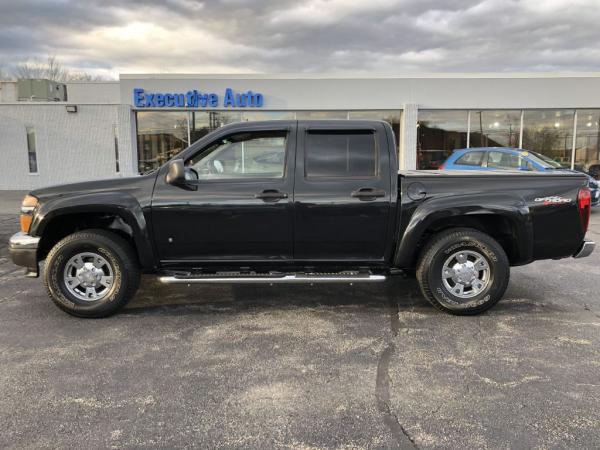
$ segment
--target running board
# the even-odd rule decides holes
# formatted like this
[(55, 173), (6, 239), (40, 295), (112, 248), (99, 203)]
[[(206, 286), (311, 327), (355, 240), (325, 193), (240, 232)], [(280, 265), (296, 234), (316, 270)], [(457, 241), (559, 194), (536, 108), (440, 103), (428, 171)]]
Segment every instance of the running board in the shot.
[(232, 283), (288, 284), (311, 283), (338, 283), (373, 282), (382, 282), (386, 280), (386, 276), (382, 275), (364, 274), (349, 275), (319, 274), (306, 274), (278, 275), (274, 276), (269, 274), (265, 275), (256, 275), (224, 276), (214, 275), (186, 276), (162, 276), (158, 278), (162, 283), (169, 284), (193, 284), (204, 283), (209, 284)]

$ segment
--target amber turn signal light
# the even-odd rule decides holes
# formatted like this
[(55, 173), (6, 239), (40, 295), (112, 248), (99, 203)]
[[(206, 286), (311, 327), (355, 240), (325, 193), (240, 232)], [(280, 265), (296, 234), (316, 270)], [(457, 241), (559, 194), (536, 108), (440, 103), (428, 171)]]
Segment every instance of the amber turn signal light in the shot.
[(33, 212), (38, 203), (38, 199), (30, 195), (26, 195), (22, 203), (21, 208), (21, 214), (20, 219), (21, 231), (24, 233), (28, 233), (33, 219)]
[(24, 233), (28, 233), (30, 227), (32, 222), (33, 216), (30, 214), (22, 214), (20, 217), (20, 221), (21, 231)]

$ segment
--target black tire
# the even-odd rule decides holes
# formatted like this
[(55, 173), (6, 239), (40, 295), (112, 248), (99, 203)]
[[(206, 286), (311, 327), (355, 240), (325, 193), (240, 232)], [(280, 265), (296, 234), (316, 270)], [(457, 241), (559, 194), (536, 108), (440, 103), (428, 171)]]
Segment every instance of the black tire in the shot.
[[(98, 318), (112, 315), (125, 305), (135, 294), (139, 286), (140, 278), (140, 271), (136, 256), (130, 244), (118, 235), (109, 231), (97, 229), (91, 229), (74, 233), (66, 237), (57, 243), (48, 254), (45, 265), (44, 282), (48, 294), (54, 303), (62, 310), (74, 316), (88, 318)], [(65, 269), (70, 259), (76, 255), (89, 252), (101, 256), (110, 266), (112, 273), (111, 287), (106, 287), (106, 292), (97, 300), (82, 300), (68, 290), (65, 278)]]
[[(425, 297), (433, 306), (442, 311), (456, 315), (472, 315), (482, 313), (496, 304), (503, 296), (508, 285), (510, 274), (509, 262), (505, 252), (498, 242), (491, 237), (474, 229), (463, 228), (445, 231), (431, 238), (422, 251), (418, 262), (416, 275), (422, 292)], [(487, 264), (487, 268), (480, 271), (473, 267), (476, 277), (482, 277), (483, 281), (477, 286), (484, 286), (479, 293), (474, 287), (466, 286), (467, 292), (462, 295), (473, 295), (469, 299), (455, 295), (447, 286), (455, 284), (449, 288), (460, 287), (449, 275), (444, 276), (444, 265), (455, 255), (464, 257), (461, 251), (478, 261), (476, 254), (482, 256)], [(457, 273), (451, 269), (451, 273)]]

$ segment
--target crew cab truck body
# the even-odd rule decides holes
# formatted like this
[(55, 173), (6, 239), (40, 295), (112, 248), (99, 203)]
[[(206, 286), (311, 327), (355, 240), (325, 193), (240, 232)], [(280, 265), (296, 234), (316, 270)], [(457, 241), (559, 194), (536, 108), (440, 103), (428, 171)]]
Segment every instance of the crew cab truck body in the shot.
[(273, 121), (232, 124), (210, 133), (152, 173), (133, 178), (86, 182), (31, 191), (22, 203), (22, 230), (10, 239), (9, 249), (14, 262), (27, 268), (28, 276), (39, 276), (39, 262), (45, 259), (44, 281), (51, 299), (64, 311), (82, 317), (101, 317), (115, 312), (134, 295), (142, 272), (158, 274), (164, 283), (224, 283), (375, 282), (402, 272), (416, 275), (425, 298), (440, 310), (455, 314), (476, 314), (489, 308), (501, 298), (509, 281), (509, 266), (526, 264), (535, 260), (588, 256), (595, 244), (585, 240), (590, 211), (590, 197), (585, 176), (572, 173), (398, 171), (397, 152), (393, 131), (387, 123), (375, 121)]

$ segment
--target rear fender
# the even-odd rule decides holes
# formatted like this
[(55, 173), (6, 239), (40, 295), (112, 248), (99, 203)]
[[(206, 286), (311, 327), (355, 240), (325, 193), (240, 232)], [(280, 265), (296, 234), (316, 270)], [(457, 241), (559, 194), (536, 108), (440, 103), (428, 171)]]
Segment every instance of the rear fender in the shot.
[[(533, 261), (533, 228), (529, 209), (525, 201), (522, 197), (498, 194), (474, 194), (469, 195), (436, 197), (425, 200), (413, 208), (413, 213), (403, 211), (402, 216), (407, 218), (401, 221), (400, 237), (394, 259), (394, 267), (407, 268), (414, 267), (418, 256), (419, 244), (427, 233), (438, 228), (445, 228), (444, 222), (450, 222), (452, 227), (459, 227), (463, 217), (465, 227), (473, 223), (474, 219), (499, 217), (506, 218), (512, 230), (506, 230), (514, 236), (516, 247), (517, 257), (510, 262), (514, 265), (524, 264)], [(410, 204), (405, 206), (410, 209)]]

